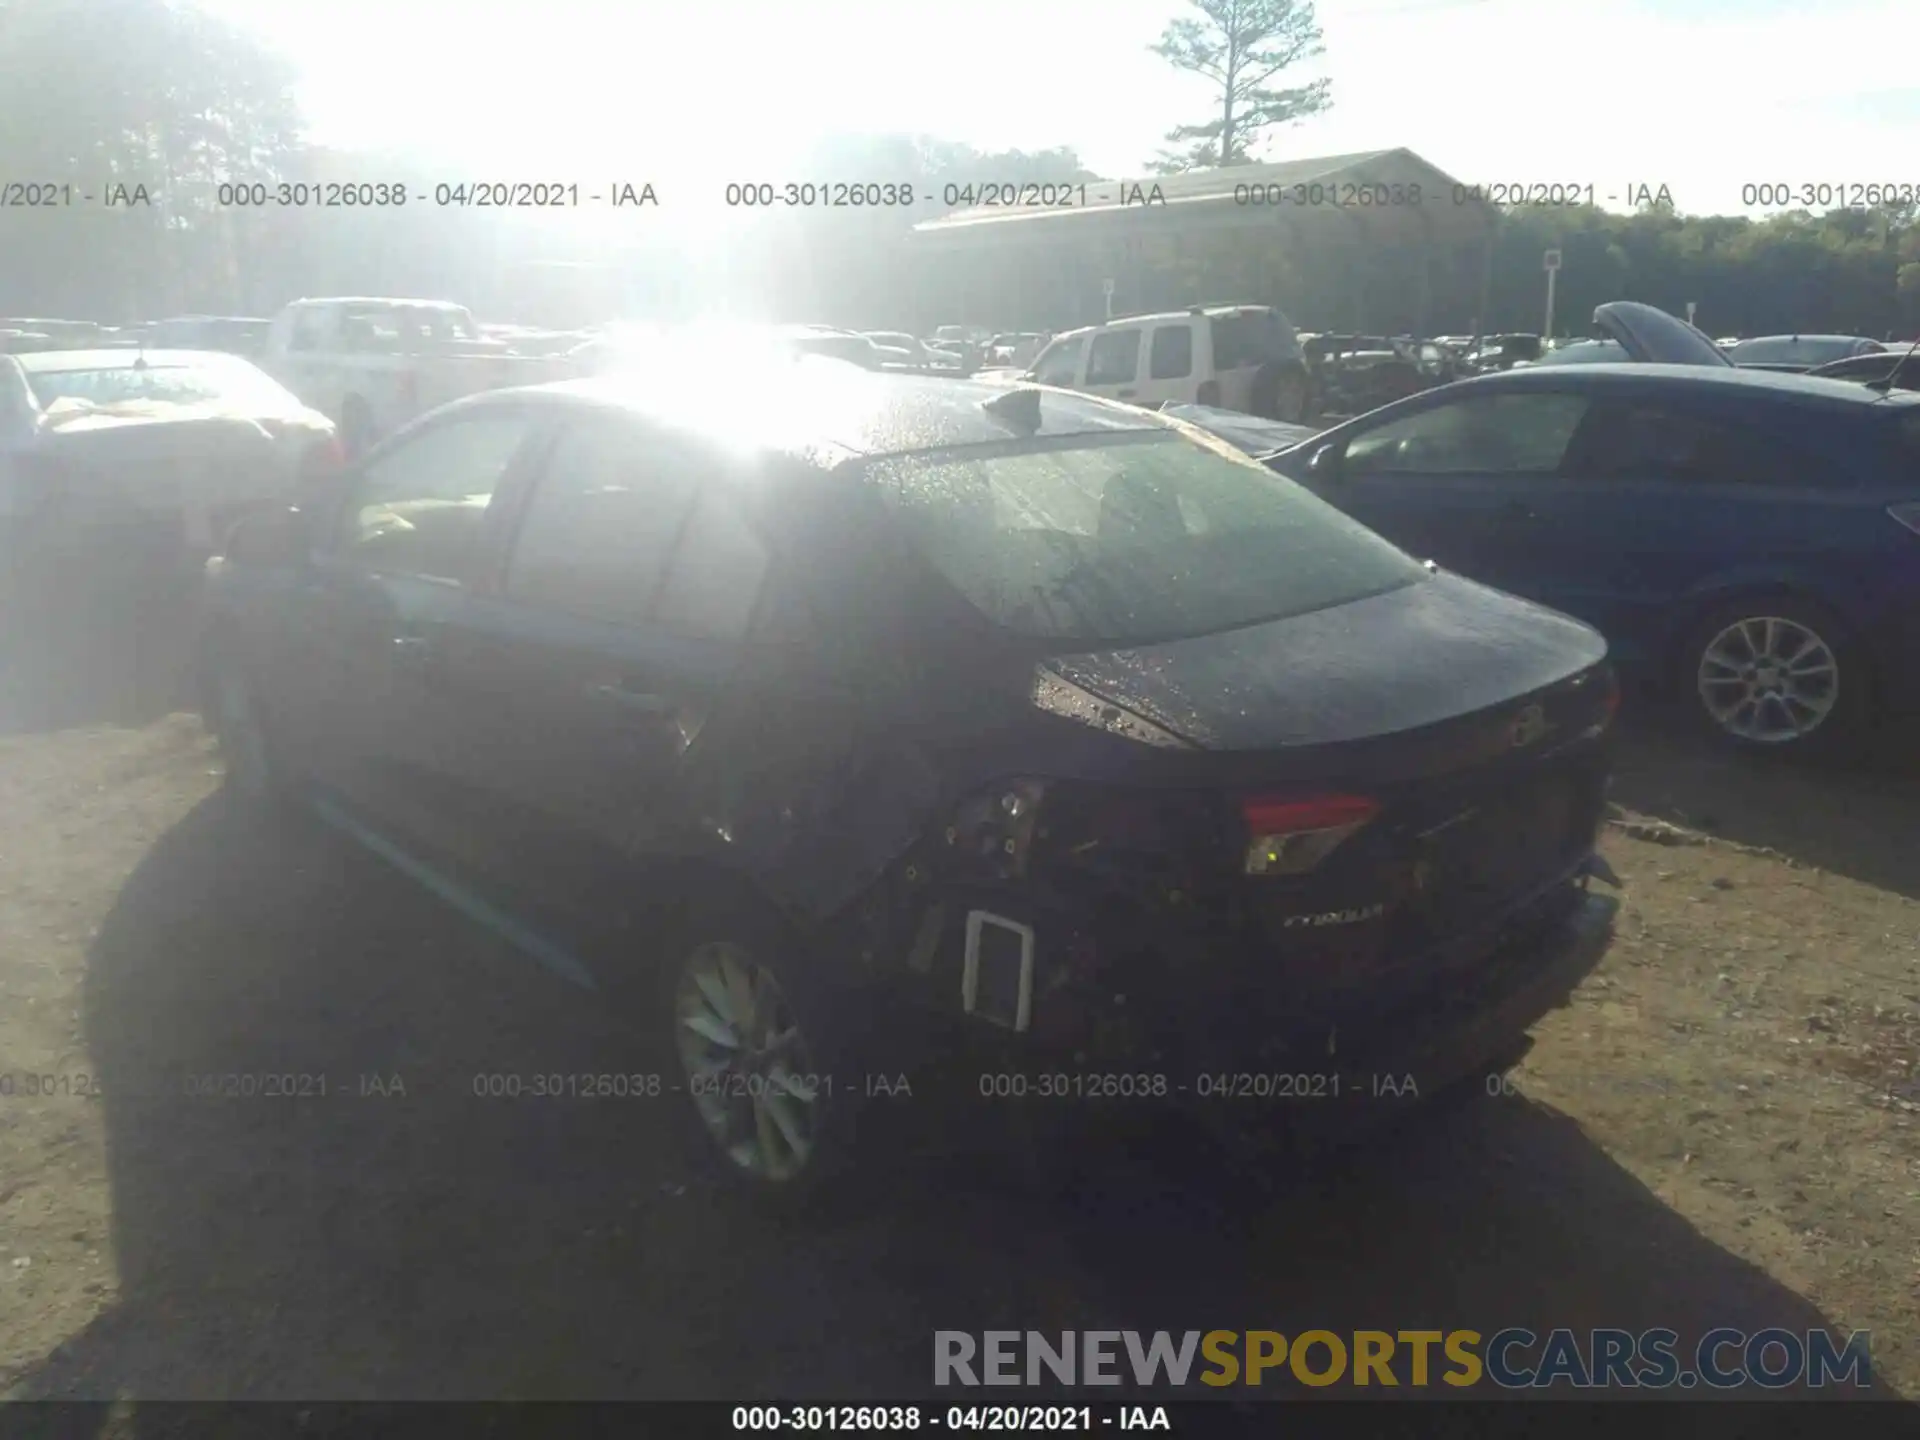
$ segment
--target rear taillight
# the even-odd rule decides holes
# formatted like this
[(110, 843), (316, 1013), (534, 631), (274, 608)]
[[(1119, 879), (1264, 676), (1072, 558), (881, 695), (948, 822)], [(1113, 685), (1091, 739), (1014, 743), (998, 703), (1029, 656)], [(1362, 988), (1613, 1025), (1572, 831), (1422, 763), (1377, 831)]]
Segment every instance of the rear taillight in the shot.
[(1216, 407), (1220, 404), (1221, 394), (1219, 383), (1215, 380), (1208, 380), (1201, 383), (1196, 392), (1196, 403), (1203, 406)]
[(1344, 795), (1329, 795), (1299, 799), (1259, 797), (1243, 800), (1242, 811), (1249, 836), (1243, 868), (1248, 875), (1296, 875), (1312, 870), (1339, 846), (1378, 815), (1380, 806), (1369, 798)]
[(1916, 534), (1920, 534), (1920, 502), (1907, 502), (1888, 507), (1887, 513), (1900, 524)]

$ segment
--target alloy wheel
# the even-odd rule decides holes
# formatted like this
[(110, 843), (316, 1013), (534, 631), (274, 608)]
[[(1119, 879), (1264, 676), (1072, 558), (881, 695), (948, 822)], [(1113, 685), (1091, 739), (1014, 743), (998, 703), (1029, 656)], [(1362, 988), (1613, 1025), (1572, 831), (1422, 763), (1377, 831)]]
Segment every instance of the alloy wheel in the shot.
[(776, 976), (739, 944), (719, 942), (700, 945), (684, 961), (675, 994), (675, 1040), (686, 1081), (698, 1116), (721, 1153), (742, 1173), (762, 1180), (791, 1181), (803, 1173), (817, 1152), (824, 1095), (812, 1064), (812, 1052)]
[(1753, 616), (1734, 621), (1711, 638), (1701, 652), (1696, 680), (1698, 694), (1709, 716), (1725, 733), (1750, 742), (1773, 745), (1803, 740), (1828, 720), (1839, 698), (1840, 670), (1833, 648), (1807, 624), (1780, 616)]

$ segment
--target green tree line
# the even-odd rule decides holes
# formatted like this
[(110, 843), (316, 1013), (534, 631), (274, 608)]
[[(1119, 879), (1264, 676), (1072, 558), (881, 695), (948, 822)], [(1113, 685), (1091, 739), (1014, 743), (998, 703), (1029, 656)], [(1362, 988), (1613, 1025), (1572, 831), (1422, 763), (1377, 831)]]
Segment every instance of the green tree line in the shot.
[[(913, 207), (744, 215), (716, 239), (674, 241), (674, 208), (695, 199), (663, 188), (657, 209), (611, 249), (536, 214), (435, 209), (265, 210), (219, 205), (220, 186), (237, 182), (386, 181), (431, 190), (433, 178), (404, 156), (347, 154), (315, 148), (304, 136), (289, 63), (240, 31), (180, 0), (0, 0), (0, 184), (72, 187), (69, 203), (0, 206), (0, 313), (129, 322), (183, 312), (266, 313), (302, 293), (430, 294), (499, 313), (504, 275), (520, 259), (598, 259), (624, 269), (634, 312), (665, 317), (698, 313), (722, 301), (772, 318), (891, 328), (964, 321), (1023, 328), (1056, 327), (1098, 318), (1099, 271), (1063, 276), (1059, 260), (1014, 250), (959, 263), (912, 236), (911, 225), (944, 211), (947, 184), (1095, 178), (1070, 149), (984, 153), (961, 143), (895, 134), (825, 140), (800, 174), (915, 183), (923, 198)], [(1695, 301), (1703, 327), (1720, 334), (1807, 330), (1911, 335), (1920, 330), (1920, 206), (1789, 215), (1760, 219), (1573, 208), (1510, 211), (1497, 231), (1488, 314), (1480, 316), (1479, 278), (1450, 275), (1432, 294), (1426, 329), (1538, 329), (1542, 322), (1541, 251), (1561, 249), (1557, 329), (1579, 331), (1596, 303), (1630, 297), (1678, 310)], [(1176, 259), (1142, 260), (1139, 295), (1169, 305), (1230, 298), (1281, 304), (1306, 329), (1350, 326), (1327, 255), (1310, 248), (1282, 254), (1261, 231), (1200, 236)], [(1420, 317), (1389, 304), (1365, 315), (1371, 330), (1412, 330)]]

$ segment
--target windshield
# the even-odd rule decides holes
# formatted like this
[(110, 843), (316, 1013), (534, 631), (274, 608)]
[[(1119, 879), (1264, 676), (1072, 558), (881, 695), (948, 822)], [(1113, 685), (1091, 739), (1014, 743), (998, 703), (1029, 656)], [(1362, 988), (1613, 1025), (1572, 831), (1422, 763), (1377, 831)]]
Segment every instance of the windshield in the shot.
[(150, 362), (143, 367), (130, 364), (90, 369), (35, 370), (27, 375), (28, 385), (43, 410), (64, 399), (104, 405), (136, 401), (156, 401), (180, 404), (224, 403), (258, 414), (279, 414), (298, 410), (301, 402), (262, 371), (234, 357), (208, 356), (189, 363)]
[(1211, 633), (1337, 605), (1412, 583), (1426, 573), (1412, 558), (1302, 488), (1263, 469), (1172, 433), (1150, 432), (879, 459), (867, 471), (921, 552), (976, 608), (997, 624), (1023, 635), (1081, 644), (1129, 644)]
[(1742, 342), (1731, 350), (1731, 357), (1737, 364), (1803, 364), (1811, 367), (1854, 355), (1861, 347), (1861, 342), (1848, 338), (1773, 337)]

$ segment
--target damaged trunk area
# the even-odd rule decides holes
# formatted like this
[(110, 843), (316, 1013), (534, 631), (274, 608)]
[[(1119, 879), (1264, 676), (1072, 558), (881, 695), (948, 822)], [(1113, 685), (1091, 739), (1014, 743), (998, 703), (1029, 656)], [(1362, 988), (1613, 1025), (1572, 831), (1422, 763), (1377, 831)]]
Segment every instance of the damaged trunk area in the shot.
[(1139, 746), (1130, 776), (1014, 777), (981, 786), (902, 855), (834, 928), (877, 981), (910, 1001), (927, 1025), (914, 1039), (945, 1061), (1097, 1076), (1166, 1077), (1164, 1093), (1174, 1099), (1221, 1073), (1322, 1062), (1343, 1035), (1356, 1050), (1383, 1046), (1507, 978), (1507, 969), (1551, 962), (1543, 943), (1580, 908), (1604, 802), (1607, 727), (1617, 698), (1609, 675), (1591, 672), (1514, 704), (1385, 741), (1291, 751), (1211, 752)]

